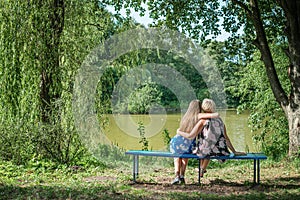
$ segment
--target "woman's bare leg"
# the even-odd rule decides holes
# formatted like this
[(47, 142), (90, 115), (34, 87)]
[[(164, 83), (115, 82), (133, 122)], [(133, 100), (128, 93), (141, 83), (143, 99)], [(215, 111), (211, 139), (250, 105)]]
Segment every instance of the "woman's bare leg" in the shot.
[(182, 160), (181, 167), (180, 176), (183, 177), (184, 177), (186, 169), (188, 163), (188, 159), (187, 158), (183, 158)]
[(201, 162), (200, 168), (201, 172), (200, 170), (200, 175), (202, 178), (203, 175), (206, 171), (206, 169), (210, 161), (209, 159), (202, 159)]
[(181, 169), (182, 159), (180, 158), (174, 158), (174, 164), (175, 172), (175, 176), (178, 177), (180, 176)]
[(207, 167), (210, 161), (209, 159), (203, 159), (201, 166), (202, 169), (206, 170)]
[(175, 174), (175, 178), (172, 183), (173, 184), (179, 184), (180, 182), (180, 176), (182, 165), (182, 159), (180, 158), (174, 158), (174, 162)]

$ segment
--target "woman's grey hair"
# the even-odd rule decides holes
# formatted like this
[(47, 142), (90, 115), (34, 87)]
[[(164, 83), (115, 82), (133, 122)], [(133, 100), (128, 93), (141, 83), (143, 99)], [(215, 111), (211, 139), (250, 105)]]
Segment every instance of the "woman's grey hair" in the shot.
[(202, 101), (202, 106), (201, 106), (203, 111), (205, 112), (209, 112), (211, 113), (215, 112), (216, 108), (216, 104), (215, 103), (212, 99), (207, 99), (207, 98)]

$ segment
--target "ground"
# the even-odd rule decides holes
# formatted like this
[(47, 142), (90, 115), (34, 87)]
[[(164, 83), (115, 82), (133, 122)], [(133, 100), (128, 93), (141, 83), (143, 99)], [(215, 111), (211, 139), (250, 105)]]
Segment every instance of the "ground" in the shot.
[[(132, 193), (134, 191), (144, 191), (149, 194), (146, 199), (154, 199), (169, 198), (170, 194), (196, 194), (190, 196), (191, 200), (195, 196), (199, 196), (203, 199), (214, 199), (214, 196), (222, 197), (224, 199), (244, 199), (245, 197), (251, 199), (296, 199), (300, 198), (300, 174), (298, 169), (287, 167), (283, 164), (279, 163), (276, 166), (271, 164), (262, 165), (261, 174), (261, 183), (258, 185), (253, 183), (253, 173), (251, 163), (241, 166), (227, 166), (223, 168), (213, 169), (209, 169), (207, 173), (201, 180), (201, 185), (198, 184), (197, 173), (197, 168), (191, 169), (190, 167), (186, 176), (186, 185), (174, 185), (170, 184), (174, 177), (172, 177), (172, 168), (156, 168), (149, 170), (142, 170), (140, 166), (140, 173), (138, 181), (134, 183), (130, 180), (126, 180), (125, 183), (131, 188), (119, 193), (124, 194), (128, 192)], [(88, 177), (85, 181), (96, 181), (100, 182), (113, 181), (118, 182), (116, 176), (100, 176), (96, 177)], [(124, 174), (124, 171), (120, 171), (119, 174)], [(128, 173), (132, 173), (129, 171), (125, 171)]]
[(105, 168), (97, 166), (87, 168), (83, 167), (72, 167), (62, 166), (58, 168), (46, 168), (39, 165), (30, 167), (18, 166), (8, 162), (4, 162), (0, 163), (0, 200), (17, 199), (34, 199), (38, 200), (43, 199), (59, 200), (64, 199), (73, 200), (78, 199), (132, 199), (136, 200), (145, 199), (153, 200), (170, 199), (181, 199), (224, 200), (247, 199), (251, 200), (262, 199), (284, 199), (289, 200), (300, 199), (300, 162), (287, 160), (279, 162), (270, 161), (268, 160), (261, 162), (261, 181), (260, 185), (253, 185), (253, 163), (250, 161), (229, 161), (224, 164), (212, 163), (209, 166), (208, 171), (202, 179), (200, 186), (198, 183), (198, 177), (197, 168), (190, 162), (186, 174), (186, 185), (172, 185), (171, 183), (174, 177), (172, 162), (169, 160), (161, 160), (165, 165), (158, 164), (152, 160), (145, 160), (141, 159), (139, 175), (137, 183), (132, 183), (132, 163), (128, 162), (121, 164), (113, 164)]

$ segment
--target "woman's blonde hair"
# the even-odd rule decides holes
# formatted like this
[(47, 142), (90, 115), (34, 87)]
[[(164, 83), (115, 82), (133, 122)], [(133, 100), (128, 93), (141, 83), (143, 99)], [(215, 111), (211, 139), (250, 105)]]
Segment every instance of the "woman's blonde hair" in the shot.
[(186, 132), (191, 132), (193, 128), (197, 123), (199, 121), (198, 119), (198, 115), (201, 111), (201, 102), (198, 100), (192, 100), (190, 103), (188, 108), (186, 112), (182, 118), (180, 123), (180, 127), (179, 130)]
[(203, 111), (207, 113), (211, 113), (215, 112), (216, 108), (216, 106), (215, 102), (211, 99), (204, 99), (202, 103), (202, 107), (201, 105)]

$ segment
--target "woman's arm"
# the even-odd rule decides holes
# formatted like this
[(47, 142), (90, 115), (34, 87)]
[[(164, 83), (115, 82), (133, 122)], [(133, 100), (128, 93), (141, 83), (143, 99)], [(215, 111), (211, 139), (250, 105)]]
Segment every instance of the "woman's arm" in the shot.
[(236, 151), (231, 142), (227, 134), (226, 130), (226, 126), (224, 124), (224, 134), (226, 141), (227, 146), (234, 154)]
[(233, 153), (236, 155), (244, 155), (247, 153), (241, 152), (237, 152), (233, 146), (227, 134), (226, 130), (226, 126), (224, 124), (224, 134), (226, 141), (227, 146), (232, 152)]
[(213, 118), (218, 118), (220, 116), (219, 113), (199, 113), (198, 115), (198, 119), (202, 119)]
[(177, 134), (178, 134), (189, 139), (194, 139), (201, 131), (204, 125), (204, 122), (207, 120), (200, 120), (194, 127), (190, 133), (188, 133), (181, 131), (178, 129), (177, 130)]

